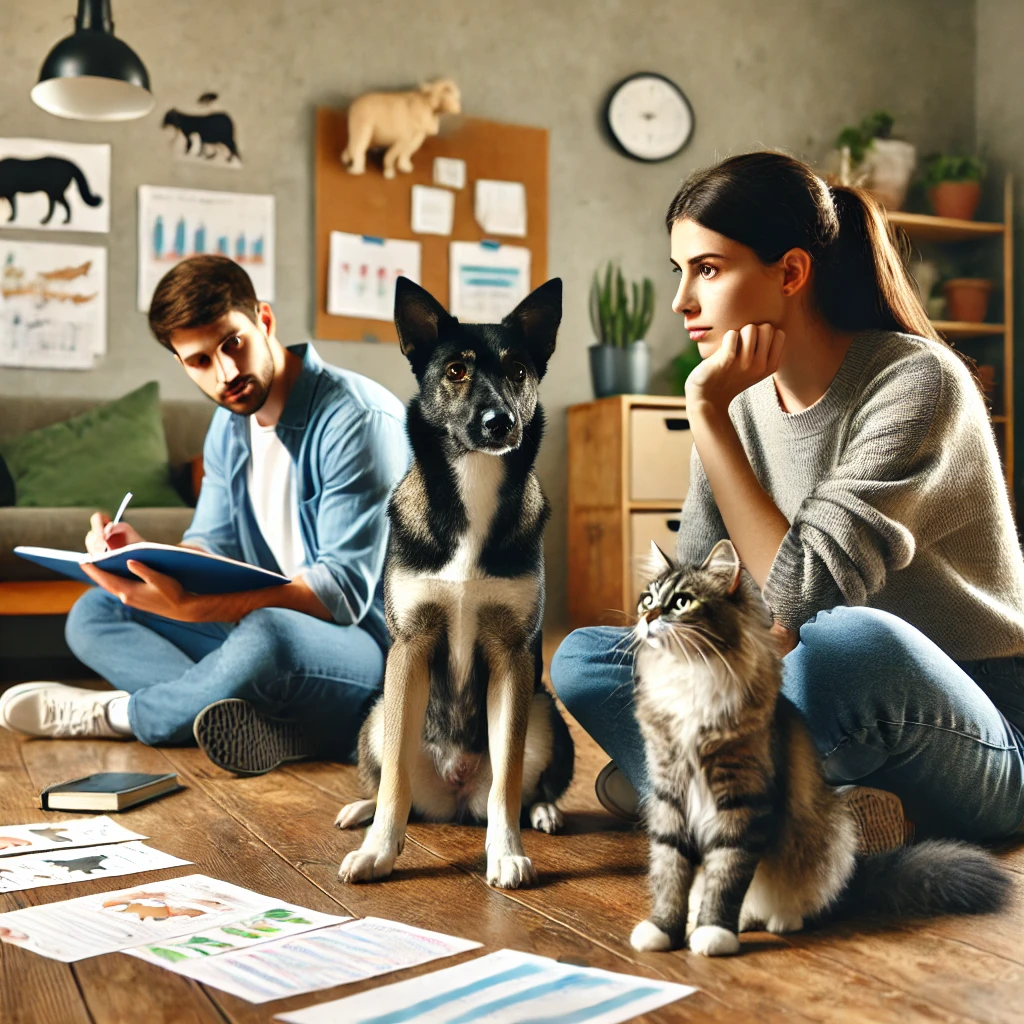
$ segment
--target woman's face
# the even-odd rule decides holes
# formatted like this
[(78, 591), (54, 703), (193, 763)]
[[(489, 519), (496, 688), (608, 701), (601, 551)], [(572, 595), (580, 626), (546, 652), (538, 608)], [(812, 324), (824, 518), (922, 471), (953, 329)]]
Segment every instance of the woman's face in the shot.
[(708, 229), (692, 220), (681, 219), (671, 229), (671, 262), (681, 279), (672, 305), (673, 311), (684, 315), (686, 328), (697, 344), (701, 357), (705, 359), (718, 349), (727, 331), (740, 329), (749, 324), (769, 323), (780, 326), (786, 308), (782, 288), (785, 272), (781, 265), (765, 266), (751, 248)]

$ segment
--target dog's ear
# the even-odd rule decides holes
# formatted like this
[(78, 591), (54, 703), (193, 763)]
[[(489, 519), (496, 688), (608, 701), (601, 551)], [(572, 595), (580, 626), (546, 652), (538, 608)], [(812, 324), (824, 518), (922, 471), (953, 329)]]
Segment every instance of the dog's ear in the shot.
[(399, 276), (396, 281), (394, 318), (402, 352), (415, 367), (423, 364), (436, 344), (443, 325), (453, 319), (441, 305), (423, 288), (404, 276)]
[(549, 360), (555, 349), (556, 337), (562, 314), (562, 283), (560, 278), (554, 278), (541, 285), (531, 293), (504, 319), (503, 324), (520, 330), (540, 377), (544, 375)]

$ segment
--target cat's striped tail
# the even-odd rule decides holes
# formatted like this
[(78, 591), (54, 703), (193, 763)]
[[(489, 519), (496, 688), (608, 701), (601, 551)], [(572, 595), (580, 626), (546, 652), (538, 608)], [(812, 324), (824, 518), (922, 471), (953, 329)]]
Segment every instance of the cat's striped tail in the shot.
[(991, 854), (976, 845), (952, 840), (928, 840), (916, 844), (866, 858), (858, 863), (856, 872), (829, 917), (875, 912), (905, 917), (929, 917), (947, 914), (980, 914), (998, 911), (1006, 905), (1012, 888), (1011, 877)]

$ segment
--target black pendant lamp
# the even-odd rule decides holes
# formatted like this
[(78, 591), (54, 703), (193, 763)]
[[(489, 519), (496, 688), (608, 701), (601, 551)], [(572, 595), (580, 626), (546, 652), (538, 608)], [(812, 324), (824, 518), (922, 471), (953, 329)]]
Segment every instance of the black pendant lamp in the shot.
[(33, 101), (44, 110), (60, 117), (96, 121), (119, 121), (141, 117), (150, 112), (156, 102), (151, 92), (148, 73), (141, 60), (129, 46), (114, 36), (110, 0), (78, 0), (75, 32), (58, 43), (44, 60), (38, 83), (30, 90)]

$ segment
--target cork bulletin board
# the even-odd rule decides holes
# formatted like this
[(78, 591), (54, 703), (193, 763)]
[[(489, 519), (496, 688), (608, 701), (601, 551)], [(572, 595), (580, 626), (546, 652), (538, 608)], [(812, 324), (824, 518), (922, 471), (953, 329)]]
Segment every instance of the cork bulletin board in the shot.
[[(393, 322), (327, 314), (328, 265), (331, 230), (386, 238), (416, 240), (421, 244), (421, 284), (447, 308), (449, 297), (449, 248), (450, 242), (491, 240), (530, 249), (532, 289), (547, 280), (548, 178), (548, 132), (544, 129), (506, 124), (468, 117), (455, 118), (453, 128), (447, 130), (442, 119), (442, 134), (428, 139), (413, 157), (414, 172), (384, 179), (379, 158), (370, 155), (364, 175), (350, 175), (339, 159), (347, 141), (347, 111), (321, 108), (316, 112), (315, 175), (316, 318), (314, 332), (317, 339), (351, 341), (398, 341)], [(462, 159), (466, 162), (466, 185), (455, 191), (454, 225), (450, 237), (412, 233), (412, 184), (433, 185), (433, 159), (438, 156)], [(474, 195), (476, 179), (516, 180), (526, 185), (527, 237), (487, 236), (474, 219)]]

